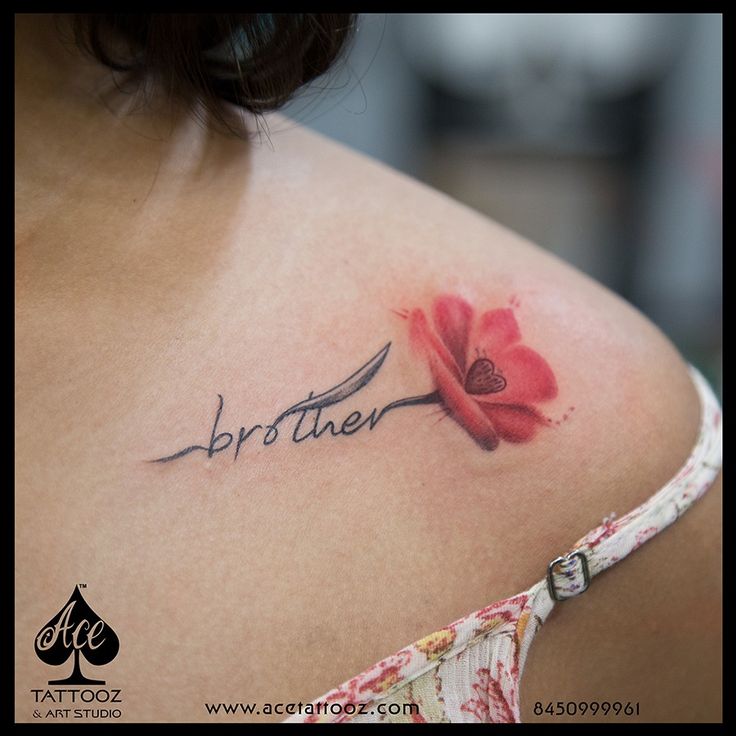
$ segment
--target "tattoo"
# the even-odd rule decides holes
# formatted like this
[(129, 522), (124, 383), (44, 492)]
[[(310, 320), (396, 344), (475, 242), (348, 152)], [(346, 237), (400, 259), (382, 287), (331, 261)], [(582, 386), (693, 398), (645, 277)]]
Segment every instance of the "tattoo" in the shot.
[[(168, 463), (195, 452), (206, 453), (208, 458), (232, 448), (233, 460), (237, 459), (246, 442), (255, 434), (264, 447), (271, 445), (285, 434), (284, 427), (288, 425), (291, 442), (298, 443), (326, 436), (350, 436), (362, 430), (372, 431), (387, 414), (395, 409), (438, 403), (443, 417), (449, 416), (485, 451), (495, 450), (501, 441), (524, 443), (530, 441), (541, 427), (551, 427), (554, 421), (537, 410), (536, 404), (556, 398), (558, 391), (556, 380), (550, 367), (540, 354), (521, 343), (521, 333), (513, 310), (521, 305), (515, 296), (509, 301), (510, 307), (491, 309), (476, 317), (474, 307), (457, 295), (442, 295), (433, 300), (431, 323), (420, 308), (391, 311), (408, 322), (410, 343), (425, 362), (434, 385), (434, 391), (393, 401), (366, 414), (353, 410), (341, 421), (323, 418), (322, 412), (354, 396), (374, 379), (383, 366), (391, 347), (390, 341), (354, 373), (328, 390), (315, 395), (313, 391), (278, 415), (269, 423), (240, 427), (239, 432), (219, 431), (225, 401), (220, 393), (208, 444), (196, 444), (149, 462)], [(562, 420), (566, 419), (575, 407), (570, 407)]]
[(218, 405), (208, 445), (192, 445), (173, 454), (150, 461), (157, 463), (170, 462), (196, 451), (205, 452), (210, 458), (234, 445), (234, 460), (237, 459), (242, 447), (249, 437), (257, 431), (262, 430), (261, 443), (266, 446), (273, 444), (280, 437), (281, 423), (287, 418), (297, 416), (291, 432), (291, 440), (296, 443), (311, 439), (318, 439), (328, 432), (331, 436), (352, 435), (366, 427), (370, 432), (388, 412), (398, 408), (440, 402), (437, 392), (401, 399), (388, 404), (379, 411), (375, 408), (365, 416), (360, 411), (352, 411), (341, 423), (330, 420), (322, 421), (322, 409), (341, 403), (365, 387), (376, 375), (381, 368), (392, 344), (388, 343), (372, 358), (348, 378), (326, 391), (315, 396), (311, 391), (306, 399), (298, 402), (279, 414), (274, 420), (267, 424), (256, 424), (247, 429), (241, 426), (236, 441), (233, 433), (226, 431), (218, 432), (220, 419), (224, 406), (224, 397), (218, 393)]
[(497, 448), (501, 440), (513, 443), (524, 443), (533, 439), (540, 428), (552, 426), (552, 420), (541, 413), (535, 405), (555, 398), (559, 390), (552, 369), (540, 354), (521, 343), (521, 332), (513, 310), (521, 306), (517, 296), (509, 300), (509, 307), (492, 309), (477, 315), (473, 306), (460, 296), (448, 294), (439, 296), (433, 301), (430, 322), (422, 309), (400, 310), (395, 313), (408, 321), (411, 342), (416, 351), (426, 362), (442, 403), (448, 414), (484, 450), (491, 451)]

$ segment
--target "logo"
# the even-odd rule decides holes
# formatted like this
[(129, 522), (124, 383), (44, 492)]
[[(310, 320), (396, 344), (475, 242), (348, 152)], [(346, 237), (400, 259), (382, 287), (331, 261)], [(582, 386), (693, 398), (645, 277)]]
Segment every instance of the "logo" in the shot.
[(106, 681), (89, 679), (83, 675), (80, 665), (81, 655), (93, 666), (107, 665), (117, 656), (120, 646), (118, 637), (113, 629), (91, 608), (82, 595), (80, 586), (76, 586), (69, 600), (64, 606), (39, 632), (35, 640), (35, 653), (47, 665), (61, 666), (73, 655), (74, 663), (71, 675), (63, 679), (47, 681), (49, 685), (104, 685)]

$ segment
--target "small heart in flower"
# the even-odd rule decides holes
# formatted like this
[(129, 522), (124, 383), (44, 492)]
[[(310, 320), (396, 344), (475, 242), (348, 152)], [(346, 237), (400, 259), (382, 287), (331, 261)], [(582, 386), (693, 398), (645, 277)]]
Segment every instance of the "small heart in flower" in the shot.
[(495, 367), (492, 361), (487, 358), (478, 358), (469, 368), (465, 381), (465, 391), (470, 394), (486, 394), (497, 393), (503, 390), (506, 386), (506, 380), (499, 374), (495, 373)]

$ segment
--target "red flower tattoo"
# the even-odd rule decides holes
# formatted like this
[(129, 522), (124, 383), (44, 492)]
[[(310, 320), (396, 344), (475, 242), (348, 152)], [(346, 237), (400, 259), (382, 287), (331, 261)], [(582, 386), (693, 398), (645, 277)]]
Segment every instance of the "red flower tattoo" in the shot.
[(421, 308), (410, 310), (407, 316), (411, 341), (427, 361), (439, 398), (449, 415), (484, 449), (490, 451), (496, 449), (500, 440), (517, 443), (527, 442), (533, 438), (540, 426), (547, 426), (552, 422), (539, 412), (534, 405), (555, 398), (558, 391), (556, 379), (548, 363), (534, 350), (521, 344), (521, 333), (512, 309), (502, 308), (486, 311), (476, 320), (473, 307), (460, 296), (442, 295), (434, 300), (432, 307), (433, 329)]

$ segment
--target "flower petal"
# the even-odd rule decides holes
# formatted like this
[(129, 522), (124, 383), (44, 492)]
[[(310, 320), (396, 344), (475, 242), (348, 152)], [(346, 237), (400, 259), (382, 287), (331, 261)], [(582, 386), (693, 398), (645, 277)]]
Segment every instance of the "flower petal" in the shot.
[(413, 309), (408, 316), (410, 338), (412, 345), (427, 357), (434, 356), (439, 359), (454, 376), (460, 381), (463, 375), (451, 353), (443, 342), (437, 337), (429, 326), (426, 317), (421, 309)]
[(484, 404), (480, 406), (490, 420), (501, 439), (511, 442), (518, 443), (527, 442), (533, 438), (539, 426), (547, 425), (548, 421), (532, 407), (523, 405), (495, 404)]
[(474, 311), (471, 305), (460, 297), (452, 295), (444, 295), (435, 299), (433, 305), (433, 317), (435, 326), (439, 335), (452, 354), (462, 374), (465, 374), (469, 335), (473, 317)]
[(413, 342), (423, 350), (428, 362), (435, 386), (452, 418), (466, 430), (470, 435), (484, 450), (495, 450), (499, 441), (491, 423), (479, 404), (465, 391), (453, 359), (449, 355), (443, 356), (444, 345), (432, 332), (422, 311), (417, 309), (410, 313), (410, 333)]
[(478, 346), (491, 360), (513, 344), (521, 339), (521, 334), (513, 310), (508, 308), (503, 308), (488, 311), (482, 314), (475, 338)]
[(548, 363), (535, 351), (523, 345), (515, 345), (499, 355), (487, 354), (495, 362), (496, 370), (506, 379), (506, 387), (498, 393), (479, 395), (475, 397), (483, 403), (500, 404), (531, 404), (552, 399), (557, 395), (558, 389), (555, 377)]

